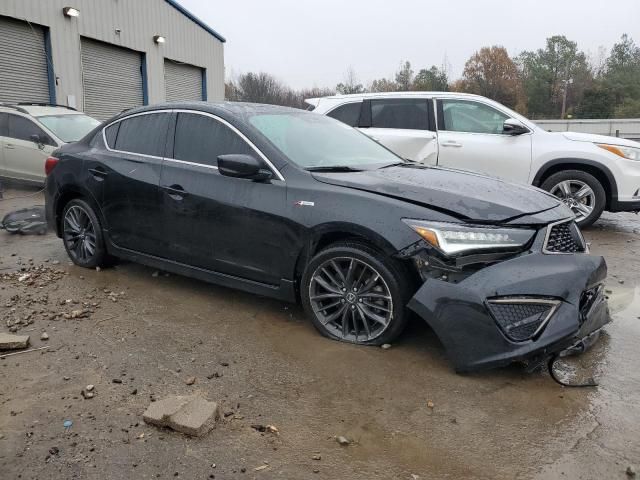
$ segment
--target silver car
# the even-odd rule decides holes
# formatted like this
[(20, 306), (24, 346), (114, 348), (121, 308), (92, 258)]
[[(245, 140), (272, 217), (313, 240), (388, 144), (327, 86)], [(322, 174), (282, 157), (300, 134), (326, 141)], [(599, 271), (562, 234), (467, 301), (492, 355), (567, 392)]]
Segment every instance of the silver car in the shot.
[(77, 141), (83, 137), (101, 122), (69, 107), (38, 104), (8, 104), (0, 103), (0, 177), (30, 182), (43, 185), (45, 178), (45, 161), (52, 152), (64, 144)]

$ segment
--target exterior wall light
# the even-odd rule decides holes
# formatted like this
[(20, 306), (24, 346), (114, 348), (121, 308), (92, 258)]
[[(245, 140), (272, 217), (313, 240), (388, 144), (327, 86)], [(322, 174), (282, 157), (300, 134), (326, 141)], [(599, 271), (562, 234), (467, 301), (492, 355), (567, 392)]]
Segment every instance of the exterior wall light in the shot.
[(63, 15), (67, 17), (77, 17), (80, 15), (80, 11), (77, 9), (73, 7), (64, 7), (63, 10)]
[(159, 35), (155, 35), (154, 37), (153, 35), (153, 39), (156, 44), (164, 44), (166, 41), (165, 37)]

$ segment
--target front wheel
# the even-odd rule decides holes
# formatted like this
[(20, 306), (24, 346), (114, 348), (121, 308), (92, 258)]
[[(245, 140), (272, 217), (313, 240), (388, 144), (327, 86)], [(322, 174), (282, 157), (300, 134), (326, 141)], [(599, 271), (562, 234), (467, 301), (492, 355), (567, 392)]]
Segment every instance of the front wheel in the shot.
[(301, 295), (304, 308), (315, 326), (323, 335), (336, 340), (352, 343), (370, 345), (380, 345), (391, 342), (402, 332), (407, 320), (406, 303), (410, 292), (405, 271), (393, 260), (363, 244), (346, 242), (335, 244), (323, 250), (314, 257), (305, 270), (301, 284)]
[(582, 228), (592, 225), (601, 215), (606, 205), (606, 193), (600, 181), (590, 174), (583, 171), (575, 170), (565, 170), (552, 175), (542, 183), (541, 188), (549, 192), (557, 197), (565, 203), (572, 211), (575, 215), (576, 223)]

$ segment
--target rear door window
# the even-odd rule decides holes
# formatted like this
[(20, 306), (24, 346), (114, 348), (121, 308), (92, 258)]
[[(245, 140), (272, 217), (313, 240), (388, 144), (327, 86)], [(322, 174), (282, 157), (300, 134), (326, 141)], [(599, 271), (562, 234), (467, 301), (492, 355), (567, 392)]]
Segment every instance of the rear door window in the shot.
[(429, 119), (427, 99), (381, 99), (371, 101), (371, 126), (375, 128), (409, 129), (414, 130), (428, 130), (428, 119)]
[(8, 114), (4, 113), (0, 113), (0, 137), (4, 137), (8, 136)]
[(110, 126), (105, 129), (105, 135), (107, 146), (112, 149), (115, 149), (115, 145), (118, 132), (121, 122), (118, 122)]
[(362, 102), (356, 102), (352, 103), (349, 103), (339, 106), (326, 115), (341, 121), (346, 124), (352, 127), (357, 127), (359, 121), (361, 110)]
[[(170, 114), (165, 112), (160, 112), (135, 116), (121, 121), (115, 140), (115, 149), (120, 151), (153, 156), (160, 157), (164, 157), (165, 146), (169, 122)], [(115, 134), (112, 132), (105, 132), (107, 135), (107, 140), (109, 143), (109, 137)]]
[(8, 114), (8, 137), (20, 140), (33, 142), (32, 136), (37, 135), (40, 139), (41, 142), (47, 145), (56, 145), (56, 143), (39, 127), (32, 121), (24, 117), (18, 115)]
[(203, 115), (186, 113), (179, 113), (177, 119), (174, 144), (174, 159), (217, 167), (217, 156), (228, 154), (246, 154), (255, 155), (254, 150), (235, 132), (221, 122), (211, 117)]

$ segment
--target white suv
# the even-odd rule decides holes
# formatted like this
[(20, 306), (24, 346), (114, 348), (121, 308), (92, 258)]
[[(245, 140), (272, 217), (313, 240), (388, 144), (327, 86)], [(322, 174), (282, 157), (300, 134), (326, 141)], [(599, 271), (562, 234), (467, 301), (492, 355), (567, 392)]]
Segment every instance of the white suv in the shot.
[(43, 184), (45, 179), (45, 162), (49, 155), (55, 150), (66, 143), (77, 141), (83, 137), (99, 124), (99, 121), (69, 107), (40, 104), (8, 104), (0, 103), (0, 177)]
[(565, 132), (554, 133), (545, 131), (526, 118), (498, 103), (477, 95), (442, 92), (400, 92), (333, 96), (305, 100), (314, 112), (330, 116), (359, 129), (402, 157), (427, 164), (478, 172), (511, 181), (527, 183), (543, 188), (561, 198), (575, 213), (577, 222), (584, 227), (596, 221), (603, 211), (640, 211), (640, 143), (615, 137)]

